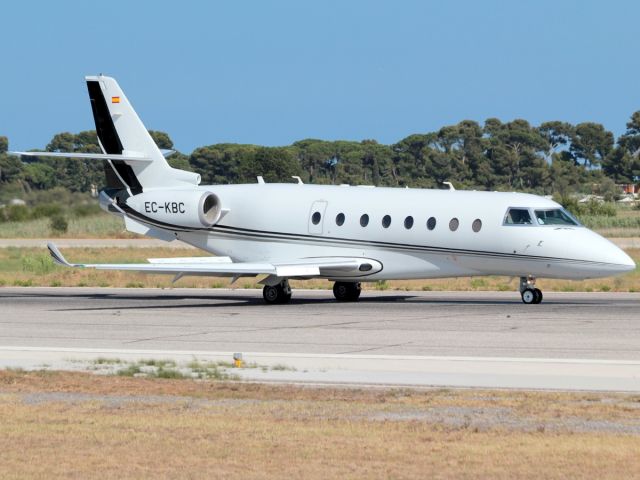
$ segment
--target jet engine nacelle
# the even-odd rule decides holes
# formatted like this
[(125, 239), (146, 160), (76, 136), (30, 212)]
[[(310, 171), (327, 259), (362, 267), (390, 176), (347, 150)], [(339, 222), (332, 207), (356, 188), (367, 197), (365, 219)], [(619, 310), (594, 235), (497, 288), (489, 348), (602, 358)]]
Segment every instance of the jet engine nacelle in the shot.
[(142, 215), (156, 221), (173, 226), (192, 228), (210, 227), (219, 221), (222, 215), (222, 207), (218, 196), (211, 192), (180, 190), (163, 190), (165, 191), (146, 192), (130, 197), (126, 201), (127, 205)]

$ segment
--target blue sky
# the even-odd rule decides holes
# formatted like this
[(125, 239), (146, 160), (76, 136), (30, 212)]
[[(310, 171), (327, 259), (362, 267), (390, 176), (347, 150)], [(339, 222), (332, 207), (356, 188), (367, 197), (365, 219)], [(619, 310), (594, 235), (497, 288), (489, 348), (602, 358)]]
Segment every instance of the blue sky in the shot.
[(2, 63), (0, 107), (0, 135), (8, 135), (11, 149), (43, 148), (56, 132), (94, 129), (83, 75), (105, 73), (116, 77), (148, 128), (168, 131), (178, 149), (187, 153), (197, 146), (226, 142), (283, 145), (306, 138), (363, 140), (370, 137), (391, 144), (410, 134), (431, 131), (464, 119), (523, 118), (535, 124), (548, 120), (599, 121), (619, 136), (632, 113), (640, 108), (640, 65), (637, 33), (640, 1), (574, 1), (570, 0), (486, 1), (229, 1), (225, 2), (167, 1), (24, 1), (5, 2), (0, 11), (0, 48)]

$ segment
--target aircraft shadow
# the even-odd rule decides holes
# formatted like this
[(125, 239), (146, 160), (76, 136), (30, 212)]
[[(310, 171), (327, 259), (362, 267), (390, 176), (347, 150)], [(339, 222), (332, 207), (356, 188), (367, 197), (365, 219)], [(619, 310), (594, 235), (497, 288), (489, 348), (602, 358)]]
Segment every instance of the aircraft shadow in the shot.
[[(265, 305), (261, 295), (252, 294), (242, 295), (236, 294), (232, 295), (211, 293), (207, 294), (196, 294), (142, 295), (133, 293), (77, 293), (65, 294), (36, 292), (2, 295), (0, 291), (0, 298), (71, 298), (102, 301), (109, 300), (117, 300), (122, 303), (113, 306), (79, 307), (53, 309), (53, 311), (96, 311), (119, 310), (174, 309), (200, 309), (260, 306), (264, 308), (286, 308), (286, 305), (276, 306)], [(592, 306), (597, 305), (607, 305), (600, 300), (547, 300), (539, 306), (527, 306), (522, 303), (515, 292), (513, 299), (508, 300), (473, 298), (466, 299), (462, 298), (451, 299), (439, 298), (432, 298), (408, 293), (395, 295), (367, 296), (362, 296), (357, 304), (382, 304), (411, 302), (411, 304), (436, 305), (476, 305), (480, 306), (511, 305), (521, 305), (526, 308), (543, 308), (547, 306), (576, 305)], [(340, 305), (344, 307), (358, 305), (351, 303), (337, 303), (329, 293), (326, 298), (310, 297), (305, 298), (303, 293), (298, 295), (294, 290), (294, 295), (289, 305)], [(172, 302), (187, 300), (194, 303), (173, 304)], [(131, 305), (125, 302), (143, 302), (144, 304)]]

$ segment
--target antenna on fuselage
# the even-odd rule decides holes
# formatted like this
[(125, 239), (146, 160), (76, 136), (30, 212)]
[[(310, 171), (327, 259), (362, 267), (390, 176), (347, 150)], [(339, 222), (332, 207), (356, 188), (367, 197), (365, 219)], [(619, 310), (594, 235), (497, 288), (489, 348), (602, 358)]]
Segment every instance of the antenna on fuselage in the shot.
[(455, 188), (451, 182), (442, 182), (444, 186), (445, 185), (449, 187), (448, 189), (454, 191), (455, 191)]

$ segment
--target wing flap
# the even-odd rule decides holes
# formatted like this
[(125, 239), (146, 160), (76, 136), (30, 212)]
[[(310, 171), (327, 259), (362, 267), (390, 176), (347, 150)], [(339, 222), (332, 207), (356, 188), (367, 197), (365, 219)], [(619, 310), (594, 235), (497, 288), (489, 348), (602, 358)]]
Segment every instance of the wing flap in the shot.
[(318, 276), (320, 273), (320, 268), (316, 265), (280, 265), (276, 267), (276, 276), (285, 278), (290, 277), (297, 277)]
[(85, 267), (94, 268), (98, 270), (109, 270), (132, 271), (146, 273), (165, 274), (202, 275), (259, 275), (263, 274), (274, 275), (278, 272), (273, 265), (258, 263), (233, 263), (226, 265), (219, 265), (202, 263), (200, 264), (152, 264), (143, 263), (139, 264), (86, 264)]
[(172, 258), (150, 258), (146, 260), (152, 264), (228, 264), (232, 263), (231, 257), (174, 257)]

